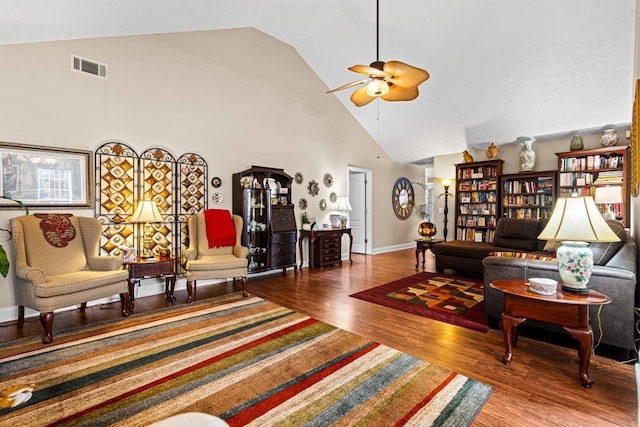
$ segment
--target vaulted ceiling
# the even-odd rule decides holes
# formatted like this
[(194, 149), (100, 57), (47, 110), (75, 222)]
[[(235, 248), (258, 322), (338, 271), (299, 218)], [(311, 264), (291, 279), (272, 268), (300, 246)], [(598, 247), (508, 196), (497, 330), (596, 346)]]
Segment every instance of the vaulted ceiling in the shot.
[[(393, 160), (406, 163), (418, 163), (437, 155), (453, 153), (494, 142), (498, 145), (512, 143), (524, 135), (540, 139), (570, 135), (576, 131), (597, 131), (609, 126), (630, 123), (631, 117), (633, 79), (635, 0), (380, 0), (379, 60), (398, 60), (426, 69), (431, 77), (419, 87), (420, 96), (411, 102), (389, 102), (377, 100), (363, 107), (355, 107), (349, 100), (352, 89), (325, 95), (337, 97)], [(0, 2), (0, 44), (247, 27), (254, 27), (292, 46), (330, 89), (362, 78), (346, 68), (356, 64), (368, 64), (376, 60), (376, 0), (55, 0), (8, 0)], [(295, 78), (283, 70), (283, 78)]]

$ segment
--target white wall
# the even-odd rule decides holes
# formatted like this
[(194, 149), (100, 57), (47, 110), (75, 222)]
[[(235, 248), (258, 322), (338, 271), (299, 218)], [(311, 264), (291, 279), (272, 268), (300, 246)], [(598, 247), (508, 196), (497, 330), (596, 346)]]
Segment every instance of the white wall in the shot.
[[(243, 29), (80, 40), (0, 46), (0, 95), (0, 141), (94, 150), (107, 140), (121, 140), (140, 152), (153, 147), (165, 148), (177, 157), (187, 152), (199, 153), (209, 164), (209, 176), (222, 177), (223, 185), (217, 190), (225, 198), (218, 207), (231, 209), (231, 175), (253, 165), (283, 168), (289, 174), (304, 173), (305, 185), (294, 185), (292, 192), (295, 203), (303, 196), (309, 201), (308, 213), (321, 221), (330, 214), (332, 203), (324, 213), (318, 207), (319, 200), (334, 190), (339, 196), (346, 194), (348, 182), (347, 165), (373, 169), (373, 252), (414, 244), (419, 217), (401, 221), (395, 217), (391, 204), (391, 190), (396, 179), (404, 175), (413, 181), (423, 180), (423, 168), (392, 162), (335, 97), (324, 92), (328, 89), (292, 48), (254, 29)], [(69, 71), (71, 53), (109, 64), (109, 79), (105, 80)], [(12, 269), (8, 278), (0, 280), (0, 307), (14, 306)], [(0, 228), (8, 228), (10, 217), (20, 214), (15, 210), (0, 210)], [(307, 193), (306, 183), (312, 179), (320, 183), (320, 194), (314, 198)], [(334, 176), (332, 188), (323, 187), (322, 178), (327, 171)], [(93, 210), (65, 210), (81, 215), (93, 216)], [(1, 241), (11, 257), (11, 244)]]

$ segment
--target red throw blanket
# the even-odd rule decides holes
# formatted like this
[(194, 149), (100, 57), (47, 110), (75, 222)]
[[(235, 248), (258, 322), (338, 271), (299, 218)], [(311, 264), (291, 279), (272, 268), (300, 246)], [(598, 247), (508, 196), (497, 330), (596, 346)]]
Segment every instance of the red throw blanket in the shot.
[(236, 242), (236, 234), (234, 224), (230, 213), (228, 210), (216, 209), (206, 209), (204, 213), (208, 243), (209, 248), (227, 246), (235, 246)]

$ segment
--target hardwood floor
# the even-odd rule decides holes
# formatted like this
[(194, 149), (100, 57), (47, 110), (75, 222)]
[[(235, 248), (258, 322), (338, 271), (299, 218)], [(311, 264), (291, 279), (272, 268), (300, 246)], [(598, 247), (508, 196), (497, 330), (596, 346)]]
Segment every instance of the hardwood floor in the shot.
[[(584, 426), (637, 426), (637, 398), (633, 365), (620, 363), (602, 356), (593, 356), (589, 372), (596, 383), (590, 390), (582, 387), (578, 377), (579, 366), (576, 350), (525, 337), (520, 337), (510, 366), (503, 365), (500, 358), (504, 351), (502, 332), (494, 330), (482, 333), (394, 310), (349, 297), (353, 293), (416, 273), (414, 251), (410, 249), (372, 256), (353, 255), (353, 265), (346, 261), (341, 268), (301, 270), (249, 278), (249, 292), (341, 328), (366, 337), (494, 386), (494, 391), (472, 425), (479, 426)], [(54, 331), (102, 320), (119, 316), (118, 303), (105, 307), (90, 307), (83, 316), (77, 311), (57, 314), (54, 323)], [(21, 336), (40, 335), (42, 331), (36, 317), (27, 320), (22, 334), (17, 332), (15, 322), (0, 325), (0, 341), (12, 340)], [(223, 284), (197, 287), (195, 300), (240, 289), (240, 282)], [(136, 299), (136, 312), (152, 310), (167, 305), (161, 295)], [(186, 301), (186, 290), (176, 291), (177, 303)]]

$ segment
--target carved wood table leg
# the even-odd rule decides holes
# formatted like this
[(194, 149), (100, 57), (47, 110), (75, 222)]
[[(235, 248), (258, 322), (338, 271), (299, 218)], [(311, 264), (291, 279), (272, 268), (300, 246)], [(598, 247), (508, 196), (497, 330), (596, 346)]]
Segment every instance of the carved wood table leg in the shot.
[(128, 310), (130, 313), (134, 311), (135, 305), (135, 294), (134, 296), (135, 288), (135, 281), (130, 279), (128, 282), (129, 298)]
[(584, 387), (589, 388), (594, 384), (594, 380), (589, 375), (588, 370), (590, 362), (593, 343), (593, 332), (588, 329), (563, 327), (573, 338), (579, 341), (579, 347), (578, 352), (580, 367), (580, 372), (579, 377)]
[(505, 344), (505, 353), (502, 357), (503, 364), (510, 365), (513, 355), (512, 349), (514, 342), (514, 340), (517, 335), (517, 326), (522, 323), (527, 319), (524, 318), (514, 317), (503, 313), (501, 321)]
[(166, 300), (172, 302), (170, 303), (175, 303), (176, 299), (174, 295), (175, 288), (176, 276), (175, 274), (173, 274), (165, 276), (165, 290)]

